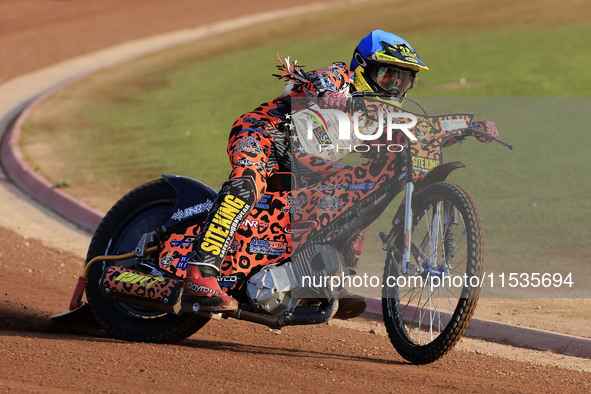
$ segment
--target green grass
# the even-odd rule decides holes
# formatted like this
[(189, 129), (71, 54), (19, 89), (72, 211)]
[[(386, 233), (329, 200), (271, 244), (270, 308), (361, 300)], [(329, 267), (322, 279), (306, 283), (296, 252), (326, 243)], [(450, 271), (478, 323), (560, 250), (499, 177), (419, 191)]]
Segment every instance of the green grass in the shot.
[[(452, 110), (477, 112), (477, 117), (496, 121), (503, 139), (518, 147), (512, 152), (497, 144), (485, 145), (473, 141), (448, 149), (446, 160), (463, 160), (469, 167), (455, 172), (450, 179), (463, 185), (475, 198), (480, 208), (486, 228), (489, 265), (501, 268), (512, 267), (519, 272), (540, 269), (578, 269), (582, 261), (589, 262), (589, 250), (591, 206), (587, 147), (591, 141), (584, 115), (590, 103), (588, 98), (558, 99), (554, 97), (589, 97), (591, 92), (591, 76), (587, 69), (591, 61), (589, 41), (591, 26), (565, 26), (556, 28), (508, 29), (496, 31), (431, 33), (406, 35), (432, 70), (421, 74), (420, 86), (411, 92), (411, 97), (430, 97), (428, 108), (436, 112)], [(169, 64), (158, 63), (155, 57), (142, 60), (157, 63), (157, 71), (131, 72), (138, 63), (129, 63), (107, 72), (127, 74), (126, 79), (118, 80), (116, 88), (94, 89), (95, 100), (83, 100), (71, 113), (75, 120), (72, 131), (77, 148), (68, 147), (64, 154), (78, 172), (92, 172), (94, 178), (119, 185), (123, 191), (165, 173), (183, 174), (199, 179), (217, 189), (227, 177), (230, 169), (225, 151), (229, 129), (237, 116), (278, 95), (284, 84), (274, 78), (277, 51), (313, 69), (336, 60), (348, 61), (357, 39), (328, 35), (314, 40), (289, 40), (203, 59), (196, 57)], [(383, 264), (383, 256), (377, 249), (376, 230), (387, 230), (389, 218), (385, 218), (370, 229), (364, 260), (373, 273)], [(63, 174), (47, 174), (49, 178), (66, 179), (73, 188), (76, 182)], [(458, 84), (460, 78), (465, 78), (466, 84)], [(35, 128), (34, 121), (25, 127)]]
[[(271, 76), (275, 69), (277, 47), (283, 56), (289, 55), (312, 69), (338, 59), (348, 60), (350, 51), (356, 42), (329, 36), (314, 41), (288, 42), (236, 52), (204, 61), (195, 62), (177, 69), (173, 63), (153, 90), (153, 81), (148, 82), (148, 89), (127, 96), (124, 102), (118, 100), (111, 104), (97, 105), (82, 108), (79, 113), (91, 126), (88, 137), (89, 142), (106, 135), (113, 137), (113, 149), (91, 156), (92, 165), (100, 165), (126, 153), (132, 144), (136, 153), (146, 158), (133, 166), (141, 172), (144, 167), (147, 173), (155, 174), (162, 171), (186, 173), (217, 186), (230, 170), (224, 156), (227, 133), (234, 119), (262, 102), (278, 95), (282, 89), (282, 83)], [(466, 97), (517, 96), (587, 96), (591, 91), (591, 75), (584, 69), (591, 61), (591, 51), (566, 51), (568, 58), (558, 58), (549, 65), (547, 61), (547, 47), (561, 47), (565, 37), (570, 37), (568, 46), (583, 48), (587, 37), (591, 32), (589, 27), (564, 27), (557, 29), (509, 32), (450, 33), (434, 35), (418, 35), (409, 37), (433, 71), (421, 74), (421, 84), (412, 94), (417, 96), (438, 97), (462, 96)], [(470, 83), (485, 84), (479, 87), (450, 89), (437, 86), (456, 83), (462, 76)], [(139, 75), (124, 83), (141, 87), (143, 76)]]
[[(565, 26), (549, 29), (518, 30), (512, 29), (496, 31), (449, 33), (440, 34), (435, 38), (431, 35), (419, 35), (412, 37), (412, 43), (420, 52), (432, 71), (420, 75), (422, 79), (416, 94), (422, 96), (440, 97), (451, 96), (476, 97), (587, 97), (591, 95), (591, 75), (586, 71), (591, 60), (591, 25)], [(468, 84), (484, 85), (471, 88), (459, 86), (455, 89), (445, 88), (445, 84), (458, 83), (461, 78), (465, 78)]]

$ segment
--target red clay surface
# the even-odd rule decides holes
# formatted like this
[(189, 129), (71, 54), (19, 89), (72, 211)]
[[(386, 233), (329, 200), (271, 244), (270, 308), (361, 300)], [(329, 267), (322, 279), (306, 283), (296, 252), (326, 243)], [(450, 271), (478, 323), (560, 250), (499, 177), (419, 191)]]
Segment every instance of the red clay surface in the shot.
[[(164, 391), (303, 391), (451, 391), (588, 392), (591, 386), (591, 374), (564, 368), (558, 365), (541, 365), (459, 350), (454, 351), (434, 364), (419, 367), (408, 364), (398, 356), (385, 336), (344, 326), (287, 327), (278, 332), (250, 323), (234, 321), (212, 322), (189, 339), (177, 345), (161, 345), (123, 342), (100, 335), (75, 335), (56, 332), (47, 317), (65, 310), (81, 266), (80, 257), (65, 251), (43, 247), (39, 241), (25, 238), (6, 228), (0, 228), (0, 280), (3, 299), (0, 309), (0, 391), (22, 392), (85, 391), (149, 392)], [(61, 60), (130, 39), (282, 6), (282, 3), (265, 0), (256, 3), (232, 2), (129, 0), (42, 1), (0, 0), (0, 52), (4, 61), (0, 70), (0, 82)]]
[[(170, 0), (164, 1), (152, 0), (0, 0), (0, 55), (3, 60), (0, 69), (0, 82), (75, 56), (81, 55), (122, 42), (166, 32), (208, 24), (249, 14), (285, 8), (285, 3), (271, 0), (259, 0), (255, 2), (241, 2), (233, 0)], [(327, 1), (299, 0), (294, 6), (318, 3)]]
[(386, 336), (365, 326), (354, 328), (329, 325), (284, 328), (278, 331), (254, 324), (232, 320), (210, 322), (198, 333), (176, 345), (132, 343), (111, 339), (100, 333), (91, 336), (66, 334), (54, 331), (48, 317), (66, 309), (80, 266), (80, 258), (69, 253), (49, 248), (38, 248), (39, 243), (31, 239), (24, 239), (0, 227), (0, 266), (3, 301), (0, 307), (0, 391), (30, 392), (75, 390), (80, 391), (154, 392), (163, 391), (194, 392), (198, 390), (253, 392), (300, 390), (313, 391), (381, 392), (386, 391), (441, 391), (484, 392), (497, 391), (530, 392), (586, 391), (590, 388), (591, 374), (560, 368), (554, 365), (541, 365), (459, 350), (453, 351), (437, 362), (424, 366), (412, 366), (397, 355)]

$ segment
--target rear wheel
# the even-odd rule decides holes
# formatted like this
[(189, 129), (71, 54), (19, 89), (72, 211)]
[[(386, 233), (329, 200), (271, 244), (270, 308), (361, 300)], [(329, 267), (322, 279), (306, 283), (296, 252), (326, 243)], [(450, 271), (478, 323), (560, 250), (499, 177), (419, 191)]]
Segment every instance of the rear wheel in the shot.
[[(120, 339), (136, 341), (157, 342), (176, 342), (186, 338), (204, 326), (209, 319), (202, 316), (165, 314), (144, 308), (110, 300), (103, 297), (99, 289), (99, 281), (105, 269), (112, 265), (122, 266), (128, 268), (138, 269), (138, 260), (133, 258), (127, 260), (112, 262), (97, 262), (90, 271), (88, 284), (86, 291), (88, 302), (101, 325), (111, 334)], [(87, 262), (98, 255), (115, 255), (129, 252), (134, 250), (143, 234), (148, 233), (167, 222), (173, 213), (176, 199), (176, 191), (163, 180), (157, 180), (138, 187), (126, 195), (114, 205), (101, 222), (93, 237), (87, 256)], [(149, 265), (142, 265), (141, 269), (149, 273)], [(157, 256), (153, 256), (153, 261), (157, 261)]]
[(423, 364), (437, 360), (455, 345), (467, 328), (475, 309), (479, 294), (479, 286), (484, 255), (484, 235), (478, 210), (472, 198), (462, 187), (451, 183), (441, 182), (429, 186), (413, 199), (413, 226), (410, 263), (405, 266), (402, 261), (402, 230), (398, 227), (396, 246), (389, 250), (384, 273), (384, 286), (382, 302), (385, 324), (392, 344), (403, 357), (412, 363)]

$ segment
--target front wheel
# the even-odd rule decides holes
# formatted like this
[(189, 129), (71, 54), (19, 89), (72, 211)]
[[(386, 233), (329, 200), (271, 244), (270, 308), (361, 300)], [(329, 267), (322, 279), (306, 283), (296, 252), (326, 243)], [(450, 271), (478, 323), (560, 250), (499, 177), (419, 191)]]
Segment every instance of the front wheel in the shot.
[(402, 224), (395, 228), (398, 232), (395, 247), (388, 251), (384, 276), (384, 288), (382, 298), (383, 315), (389, 337), (393, 345), (402, 357), (415, 364), (423, 364), (435, 361), (451, 349), (464, 333), (474, 312), (478, 300), (484, 255), (484, 236), (480, 215), (472, 197), (460, 186), (446, 182), (439, 182), (429, 186), (413, 198), (413, 222), (410, 263), (404, 264), (402, 260)]
[[(118, 338), (126, 340), (150, 342), (177, 342), (193, 334), (207, 323), (208, 318), (192, 315), (172, 315), (154, 311), (149, 309), (107, 299), (100, 292), (99, 281), (104, 271), (111, 265), (144, 270), (150, 274), (150, 265), (144, 264), (138, 268), (138, 260), (134, 258), (115, 262), (98, 262), (91, 268), (86, 291), (88, 302), (96, 318), (109, 333)], [(133, 251), (143, 234), (148, 233), (167, 222), (173, 213), (176, 199), (176, 191), (163, 180), (157, 180), (138, 187), (123, 197), (107, 214), (94, 234), (87, 256), (87, 262), (98, 255), (115, 255)], [(153, 256), (153, 261), (157, 261), (157, 256)]]

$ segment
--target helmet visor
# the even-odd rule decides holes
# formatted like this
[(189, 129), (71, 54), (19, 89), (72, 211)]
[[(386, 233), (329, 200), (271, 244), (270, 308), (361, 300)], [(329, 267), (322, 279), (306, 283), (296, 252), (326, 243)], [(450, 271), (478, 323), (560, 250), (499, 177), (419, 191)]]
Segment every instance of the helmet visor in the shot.
[(413, 85), (415, 78), (415, 72), (397, 67), (392, 65), (377, 63), (373, 68), (371, 76), (373, 80), (379, 87), (391, 94), (403, 96)]

